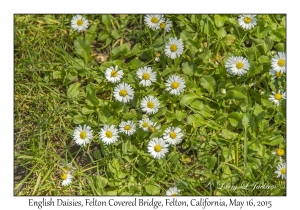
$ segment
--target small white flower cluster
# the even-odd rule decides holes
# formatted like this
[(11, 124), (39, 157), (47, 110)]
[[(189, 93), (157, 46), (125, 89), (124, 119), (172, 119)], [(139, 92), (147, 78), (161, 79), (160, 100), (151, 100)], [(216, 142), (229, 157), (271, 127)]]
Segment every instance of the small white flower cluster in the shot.
[(168, 19), (165, 19), (164, 15), (154, 14), (148, 14), (150, 15), (146, 15), (144, 19), (145, 22), (148, 27), (155, 31), (156, 30), (160, 29), (159, 28), (163, 29), (167, 32), (169, 32), (171, 29), (172, 25), (172, 21)]

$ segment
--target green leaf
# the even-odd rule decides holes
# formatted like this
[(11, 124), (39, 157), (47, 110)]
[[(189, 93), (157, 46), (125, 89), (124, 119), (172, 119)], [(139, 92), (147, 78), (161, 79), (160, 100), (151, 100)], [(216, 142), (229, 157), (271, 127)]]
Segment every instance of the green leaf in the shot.
[(110, 30), (111, 20), (111, 16), (108, 14), (102, 14), (102, 21), (106, 26), (108, 30)]
[(277, 43), (279, 44), (275, 45), (275, 48), (277, 51), (284, 52), (286, 51), (286, 47), (285, 43)]
[(96, 159), (100, 159), (101, 158), (101, 154), (99, 149), (97, 149), (93, 152), (93, 155)]
[(164, 70), (163, 71), (161, 74), (163, 77), (166, 75), (175, 71), (174, 68), (167, 68)]
[(242, 119), (242, 125), (245, 127), (249, 127), (249, 125), (251, 118), (250, 120), (251, 116), (249, 114), (245, 114)]
[(73, 122), (76, 124), (83, 124), (84, 123), (86, 119), (85, 116), (81, 115), (75, 115), (73, 118)]
[(207, 121), (199, 114), (191, 114), (193, 115), (189, 115), (187, 118), (187, 124), (197, 127), (199, 127), (203, 125), (203, 124), (207, 124)]
[(109, 34), (106, 30), (101, 30), (101, 31), (98, 36), (99, 41), (103, 41), (107, 39), (110, 35)]
[(129, 64), (129, 68), (134, 70), (137, 69), (143, 65), (143, 62), (137, 59), (132, 59), (134, 60), (131, 60)]
[(53, 79), (61, 79), (62, 77), (62, 71), (54, 71), (53, 74)]
[(238, 133), (233, 132), (226, 129), (223, 129), (221, 134), (223, 138), (228, 139), (232, 139), (230, 140), (235, 139), (238, 137)]
[(97, 26), (97, 24), (93, 24), (89, 29), (89, 30), (86, 31), (85, 40), (86, 44), (89, 45), (93, 42), (96, 36)]
[(79, 90), (81, 83), (75, 83), (71, 85), (70, 85), (67, 91), (67, 96), (72, 98), (76, 97), (79, 93)]
[(255, 28), (257, 29), (254, 29), (255, 35), (257, 38), (262, 38), (266, 37), (266, 36), (270, 30), (270, 29), (271, 28), (267, 27), (260, 25), (259, 25)]
[(213, 77), (209, 76), (210, 75), (207, 75), (203, 76), (200, 80), (201, 87), (202, 86), (211, 93), (214, 92), (215, 86), (216, 88), (216, 83)]
[(181, 122), (187, 115), (187, 113), (183, 111), (179, 110), (181, 111), (176, 110), (176, 119)]
[(283, 138), (281, 135), (271, 136), (269, 135), (267, 136), (263, 139), (262, 144), (271, 145), (269, 146), (274, 146), (280, 144), (282, 142), (283, 142), (284, 139)]
[(111, 34), (115, 39), (119, 39), (120, 37), (119, 33), (118, 35), (118, 30), (112, 30)]
[(258, 58), (259, 63), (264, 64), (266, 64), (270, 63), (270, 58), (267, 56), (263, 55)]
[(181, 105), (186, 106), (188, 105), (197, 98), (201, 98), (199, 96), (194, 93), (189, 93), (185, 95), (181, 98), (180, 103)]
[(91, 55), (91, 49), (89, 45), (84, 41), (80, 38), (77, 38), (74, 42), (75, 51), (80, 57), (84, 59), (85, 64), (87, 64), (89, 62)]
[(244, 128), (243, 127), (241, 121), (243, 117), (243, 114), (241, 113), (235, 112), (233, 112), (229, 114), (228, 117), (229, 120), (231, 125), (234, 127)]
[(226, 16), (214, 15), (215, 26), (216, 25), (218, 27), (223, 27), (224, 23), (226, 19)]
[(97, 106), (99, 103), (99, 99), (95, 96), (93, 95), (89, 92), (87, 92), (87, 94), (86, 101), (88, 105)]
[(223, 38), (225, 44), (228, 45), (233, 45), (235, 41), (236, 37), (234, 35), (230, 34), (229, 34), (225, 36), (224, 39)]
[(209, 170), (213, 170), (217, 161), (217, 158), (215, 157), (209, 157), (207, 161), (207, 169)]
[(230, 97), (230, 96), (239, 99), (247, 99), (247, 95), (245, 91), (242, 87), (238, 86), (235, 87), (227, 92), (227, 96)]
[(146, 192), (150, 194), (151, 195), (156, 195), (160, 193), (160, 187), (159, 187), (155, 185), (149, 185), (145, 186), (145, 188)]
[(90, 109), (86, 107), (82, 107), (81, 111), (83, 115), (88, 115), (94, 112), (96, 111), (94, 109)]
[(183, 62), (182, 69), (183, 71), (186, 75), (191, 76), (195, 73), (193, 72), (196, 71), (197, 67), (194, 63), (189, 62), (185, 62), (184, 64)]

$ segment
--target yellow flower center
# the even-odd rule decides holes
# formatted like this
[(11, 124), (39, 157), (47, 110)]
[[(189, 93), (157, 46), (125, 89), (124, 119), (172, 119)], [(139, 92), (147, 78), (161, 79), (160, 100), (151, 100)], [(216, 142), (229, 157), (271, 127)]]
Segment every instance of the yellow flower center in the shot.
[(160, 57), (161, 56), (160, 53), (155, 53), (156, 58), (157, 57)]
[(282, 99), (282, 95), (278, 93), (276, 94), (274, 95), (276, 96), (274, 96), (276, 100), (281, 100)]
[(106, 136), (109, 138), (111, 138), (113, 134), (112, 133), (111, 131), (106, 131)]
[(160, 152), (162, 149), (163, 148), (159, 145), (156, 145), (154, 148), (154, 149), (156, 152)]
[(142, 124), (142, 128), (143, 127), (145, 128), (149, 126), (147, 122), (145, 122)]
[(276, 76), (279, 77), (283, 76), (282, 75), (282, 73), (283, 72), (280, 71), (276, 72)]
[(154, 103), (152, 102), (148, 102), (147, 105), (147, 107), (152, 109), (153, 107), (154, 109)]
[(175, 132), (171, 132), (170, 135), (170, 137), (173, 139), (177, 137), (175, 136), (177, 136)]
[(152, 17), (151, 20), (152, 23), (158, 23), (159, 19), (156, 17)]
[(162, 29), (165, 28), (166, 24), (167, 23), (163, 22), (160, 24), (160, 28)]
[(83, 130), (80, 134), (80, 138), (83, 139), (86, 137), (86, 132), (84, 131)]
[(282, 156), (284, 155), (284, 150), (282, 149), (278, 149), (277, 151), (277, 155)]
[(151, 75), (147, 73), (143, 73), (142, 78), (145, 80), (149, 80), (150, 76)]
[(132, 128), (128, 125), (127, 124), (124, 128), (124, 130), (130, 130)]
[(175, 52), (177, 49), (177, 45), (173, 44), (171, 44), (170, 48), (171, 52)]
[(67, 176), (67, 175), (68, 174), (64, 173), (62, 174), (61, 175), (61, 179), (66, 180)]
[(239, 70), (240, 69), (243, 67), (243, 63), (242, 62), (238, 62), (237, 64), (236, 62), (236, 66)]
[(127, 91), (126, 90), (122, 90), (119, 92), (120, 96), (126, 97), (125, 96), (127, 95)]
[(286, 168), (282, 168), (281, 170), (281, 174), (286, 174)]
[(172, 88), (174, 89), (178, 88), (179, 84), (178, 82), (173, 82), (171, 85)]
[(84, 23), (83, 22), (80, 18), (78, 21), (77, 19), (77, 25), (80, 26)]
[(283, 67), (285, 64), (285, 60), (283, 59), (279, 59), (278, 61), (278, 65), (281, 67)]
[(247, 17), (244, 17), (244, 22), (246, 23), (250, 23), (251, 22), (251, 18)]
[(149, 129), (153, 134), (155, 132), (155, 128), (152, 126), (150, 126)]
[(179, 194), (175, 193), (170, 196), (179, 196), (177, 195)]
[(113, 77), (117, 77), (118, 76), (118, 72), (115, 70), (114, 69), (111, 73), (112, 78)]

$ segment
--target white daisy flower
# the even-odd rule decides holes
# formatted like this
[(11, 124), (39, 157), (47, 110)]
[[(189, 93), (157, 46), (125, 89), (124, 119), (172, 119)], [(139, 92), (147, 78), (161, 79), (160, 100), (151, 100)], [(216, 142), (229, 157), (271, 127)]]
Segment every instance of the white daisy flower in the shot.
[(246, 30), (250, 30), (250, 29), (254, 28), (257, 23), (257, 18), (255, 16), (257, 15), (240, 15), (238, 19), (238, 22), (241, 27)]
[(280, 163), (277, 167), (277, 171), (276, 169), (275, 173), (277, 176), (277, 178), (281, 178), (280, 177), (283, 179), (286, 179), (286, 163)]
[(152, 96), (146, 96), (142, 99), (141, 103), (141, 107), (143, 112), (146, 112), (146, 114), (154, 114), (159, 111), (158, 110), (160, 105), (160, 104), (159, 100), (156, 97)]
[(129, 120), (128, 121), (124, 122), (126, 121), (122, 121), (119, 125), (119, 131), (124, 133), (128, 135), (129, 136), (133, 134), (136, 130), (136, 126), (134, 122)]
[(276, 54), (274, 58), (271, 59), (271, 65), (274, 70), (279, 72), (280, 70), (283, 73), (287, 72), (286, 71), (286, 54), (283, 52), (278, 52), (278, 54)]
[(156, 72), (153, 72), (152, 67), (148, 66), (150, 67), (144, 66), (146, 67), (139, 68), (137, 72), (138, 79), (139, 77), (141, 80), (139, 84), (141, 84), (143, 86), (149, 86), (154, 82), (156, 81)]
[(62, 181), (63, 179), (62, 186), (67, 186), (72, 183), (73, 176), (72, 176), (71, 172), (66, 172), (68, 173), (62, 173), (61, 176)]
[(77, 15), (73, 16), (73, 17), (71, 21), (71, 26), (74, 30), (79, 32), (81, 31), (85, 31), (88, 27), (88, 20), (82, 16), (80, 15)]
[(180, 95), (180, 94), (184, 89), (186, 86), (185, 87), (185, 82), (183, 78), (183, 77), (176, 75), (171, 75), (167, 80), (165, 84), (167, 92), (168, 90), (171, 95)]
[(118, 84), (114, 89), (114, 96), (116, 99), (117, 100), (121, 102), (126, 103), (133, 99), (134, 95), (134, 91), (132, 87), (128, 84), (123, 82), (123, 83)]
[(155, 61), (158, 62), (160, 61), (160, 58), (161, 54), (157, 52), (155, 54)]
[(108, 145), (117, 141), (119, 137), (118, 135), (118, 131), (119, 132), (117, 128), (115, 128), (115, 125), (110, 125), (112, 126), (107, 125), (103, 125), (105, 126), (100, 130), (99, 135), (101, 139), (104, 143), (108, 144)]
[(148, 131), (149, 127), (153, 125), (153, 122), (148, 118), (143, 118), (143, 119), (139, 121), (139, 127), (143, 129), (144, 131)]
[(120, 82), (121, 78), (122, 78), (124, 73), (123, 72), (122, 70), (118, 70), (118, 66), (116, 64), (115, 69), (113, 66), (109, 68), (106, 69), (105, 75), (108, 81), (114, 83)]
[(279, 105), (281, 100), (284, 99), (286, 99), (286, 93), (282, 93), (281, 95), (281, 90), (279, 90), (278, 93), (272, 92), (273, 95), (270, 95), (269, 100), (274, 103), (278, 106)]
[(241, 76), (245, 74), (246, 74), (250, 67), (250, 65), (247, 59), (241, 56), (232, 56), (228, 58), (226, 62), (225, 67), (226, 68), (228, 73), (235, 75)]
[(145, 22), (147, 26), (153, 30), (155, 30), (159, 29), (160, 25), (160, 22), (163, 21), (164, 21), (163, 15), (153, 14), (155, 15), (146, 15), (144, 19)]
[(182, 138), (183, 138), (182, 129), (178, 127), (173, 127), (173, 126), (168, 128), (164, 131), (163, 138), (164, 140), (171, 145), (175, 145), (181, 142)]
[(168, 151), (168, 146), (162, 138), (154, 138), (149, 142), (148, 147), (148, 151), (154, 158), (158, 159), (163, 158)]
[(278, 71), (271, 69), (270, 68), (269, 74), (274, 76), (272, 79), (272, 80), (276, 78), (277, 77), (278, 78), (282, 76), (284, 74), (280, 71)]
[(169, 38), (169, 42), (166, 45), (164, 51), (166, 55), (167, 56), (171, 58), (171, 59), (175, 59), (175, 58), (180, 56), (183, 52), (184, 48), (183, 42), (180, 40), (182, 39), (172, 38), (173, 37)]
[(166, 21), (161, 21), (160, 24), (160, 28), (166, 30), (164, 31), (169, 32), (171, 29), (172, 25), (172, 21), (171, 21), (168, 19), (164, 20)]
[(153, 133), (157, 130), (161, 128), (161, 125), (156, 122), (154, 122), (149, 126), (149, 130)]
[(80, 125), (76, 127), (74, 131), (73, 136), (75, 143), (81, 146), (82, 145), (84, 146), (89, 143), (91, 139), (93, 136), (92, 132), (93, 132), (90, 126), (85, 125), (81, 126)]
[(166, 195), (169, 196), (176, 196), (180, 195), (179, 192), (180, 194), (180, 190), (176, 187), (172, 187), (174, 188), (170, 188), (166, 191)]

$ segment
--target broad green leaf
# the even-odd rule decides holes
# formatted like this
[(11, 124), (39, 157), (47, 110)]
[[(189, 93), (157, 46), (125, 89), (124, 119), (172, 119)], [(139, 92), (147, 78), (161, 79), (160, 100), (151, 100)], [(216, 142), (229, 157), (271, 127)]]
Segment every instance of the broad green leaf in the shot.
[(286, 47), (285, 43), (277, 43), (279, 44), (275, 45), (275, 48), (277, 51), (284, 52), (286, 51)]
[(83, 115), (88, 115), (96, 111), (94, 109), (90, 109), (86, 107), (82, 107), (82, 110), (81, 111)]
[(80, 57), (84, 59), (85, 64), (87, 64), (89, 62), (91, 55), (91, 49), (89, 45), (84, 41), (80, 38), (77, 38), (74, 42), (75, 51)]
[(221, 134), (223, 138), (233, 140), (231, 139), (236, 139), (238, 137), (238, 133), (233, 132), (226, 129), (223, 129)]
[(243, 128), (241, 120), (242, 120), (243, 116), (243, 114), (241, 113), (235, 112), (233, 112), (229, 114), (228, 117), (229, 120), (232, 126), (235, 127)]
[(106, 26), (108, 30), (110, 29), (111, 21), (111, 16), (108, 14), (102, 14), (102, 21)]
[(224, 39), (223, 38), (225, 44), (228, 45), (233, 45), (235, 41), (236, 37), (234, 35), (230, 34), (229, 34), (225, 36)]
[(181, 111), (176, 110), (176, 118), (178, 121), (182, 121), (187, 115), (187, 113), (183, 111), (179, 110)]
[(93, 152), (93, 155), (96, 159), (100, 159), (101, 158), (101, 154), (99, 149), (97, 149)]
[(86, 118), (84, 117), (86, 116), (80, 115), (75, 115), (73, 118), (73, 122), (76, 124), (81, 124), (85, 123)]
[(207, 161), (207, 169), (209, 170), (213, 170), (217, 161), (217, 158), (215, 157), (209, 157)]
[(265, 137), (264, 138), (262, 142), (262, 144), (270, 145), (271, 146), (275, 146), (279, 144), (284, 140), (282, 136), (280, 135), (273, 136), (269, 135)]
[(226, 19), (226, 16), (214, 15), (214, 20), (217, 27), (223, 27), (224, 23)]
[(227, 92), (228, 97), (229, 96), (233, 96), (234, 98), (241, 99), (247, 99), (247, 95), (245, 91), (242, 87), (238, 86), (235, 87)]
[(216, 88), (216, 83), (213, 77), (208, 75), (203, 76), (200, 80), (200, 83), (202, 87), (209, 91), (210, 93), (214, 92), (215, 86)]
[(129, 64), (129, 68), (135, 70), (139, 68), (143, 65), (143, 62), (137, 59), (132, 59), (134, 60), (131, 60)]
[(197, 98), (200, 98), (198, 94), (197, 96), (195, 93), (189, 93), (185, 95), (181, 98), (180, 103), (181, 105), (186, 106), (188, 105)]
[(173, 68), (167, 68), (164, 70), (163, 71), (161, 74), (163, 77), (168, 74), (173, 72), (176, 70)]
[(99, 41), (103, 41), (107, 39), (110, 35), (109, 34), (106, 30), (101, 30), (98, 36)]
[(155, 185), (149, 185), (145, 186), (145, 188), (146, 192), (150, 194), (151, 195), (156, 195), (160, 193), (160, 187), (159, 187)]
[(112, 37), (116, 38), (114, 39), (119, 39), (120, 37), (119, 33), (118, 35), (118, 30), (112, 30), (111, 33)]
[(62, 77), (62, 71), (54, 71), (53, 74), (53, 79), (61, 79)]
[(199, 127), (203, 125), (203, 124), (207, 124), (207, 121), (199, 114), (191, 114), (193, 115), (189, 115), (187, 118), (187, 124), (197, 127)]
[(89, 45), (93, 42), (96, 37), (97, 25), (98, 24), (94, 24), (89, 28), (90, 29), (86, 31), (85, 40), (86, 44)]
[(195, 70), (196, 70), (197, 66), (193, 63), (189, 62), (185, 62), (184, 64), (183, 62), (182, 69), (182, 70), (186, 75), (191, 76), (193, 75)]
[(245, 114), (242, 119), (242, 124), (244, 127), (248, 127), (251, 119), (251, 116), (249, 114)]
[(67, 96), (70, 97), (74, 98), (75, 97), (79, 94), (80, 90), (79, 92), (80, 86), (82, 84), (78, 83), (73, 83), (75, 84), (70, 85), (67, 91)]
[(254, 35), (258, 38), (262, 38), (266, 37), (268, 33), (270, 30), (270, 28), (268, 27), (266, 27), (259, 25), (254, 30), (255, 35), (254, 33)]
[(97, 106), (99, 103), (99, 101), (97, 97), (93, 95), (89, 92), (87, 92), (87, 94), (86, 101), (88, 105)]
[(270, 63), (270, 58), (267, 56), (263, 55), (258, 58), (259, 63), (264, 64), (266, 64)]

